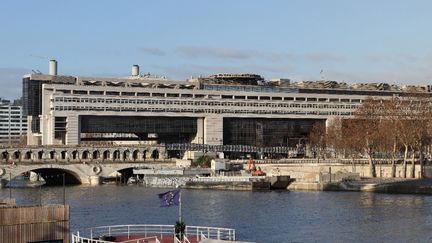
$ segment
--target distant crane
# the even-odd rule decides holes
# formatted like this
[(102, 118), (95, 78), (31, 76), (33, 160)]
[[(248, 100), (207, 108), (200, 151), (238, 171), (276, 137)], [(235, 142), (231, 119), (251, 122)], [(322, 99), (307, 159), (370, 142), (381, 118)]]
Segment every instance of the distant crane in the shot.
[[(49, 60), (49, 58), (44, 56), (37, 55), (31, 54), (29, 54), (29, 56), (37, 59), (44, 60)], [(39, 69), (33, 70), (32, 68), (32, 72), (35, 74), (42, 74), (42, 73)]]

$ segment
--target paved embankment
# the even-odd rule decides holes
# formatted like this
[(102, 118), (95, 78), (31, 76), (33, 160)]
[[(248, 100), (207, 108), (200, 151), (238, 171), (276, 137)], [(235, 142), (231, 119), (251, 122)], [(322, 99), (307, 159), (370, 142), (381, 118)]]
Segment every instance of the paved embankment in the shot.
[(369, 178), (360, 180), (323, 183), (317, 183), (319, 182), (311, 183), (304, 182), (302, 183), (294, 183), (288, 188), (291, 190), (311, 190), (334, 191), (353, 191), (366, 192), (389, 193), (417, 194), (432, 194), (432, 179), (387, 179)]

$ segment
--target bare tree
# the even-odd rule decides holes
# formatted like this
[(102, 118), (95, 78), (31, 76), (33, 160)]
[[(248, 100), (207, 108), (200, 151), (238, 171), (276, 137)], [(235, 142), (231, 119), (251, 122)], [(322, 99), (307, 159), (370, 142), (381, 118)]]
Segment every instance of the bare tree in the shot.
[(325, 125), (321, 122), (315, 122), (313, 126), (309, 135), (309, 143), (313, 152), (315, 153), (318, 160), (318, 162), (321, 157), (325, 159), (326, 143), (326, 130)]

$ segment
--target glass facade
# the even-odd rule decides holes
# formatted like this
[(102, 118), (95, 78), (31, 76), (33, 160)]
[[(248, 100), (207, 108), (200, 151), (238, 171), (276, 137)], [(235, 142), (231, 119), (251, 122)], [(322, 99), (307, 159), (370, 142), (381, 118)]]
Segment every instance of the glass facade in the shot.
[(24, 116), (32, 116), (31, 131), (34, 132), (39, 132), (40, 128), (40, 122), (38, 117), (41, 113), (42, 107), (42, 84), (48, 82), (46, 81), (30, 80), (30, 78), (23, 78), (23, 110)]
[(112, 133), (133, 134), (141, 140), (155, 140), (159, 143), (187, 143), (191, 141), (197, 132), (197, 119), (188, 117), (145, 117), (123, 116), (80, 116), (81, 132), (84, 133), (114, 134)]
[(314, 123), (319, 122), (325, 123), (325, 120), (311, 119), (277, 119), (255, 118), (224, 118), (223, 125), (223, 131), (224, 144), (235, 145), (248, 145), (261, 147), (280, 146), (294, 147), (299, 143), (304, 143), (307, 138)]

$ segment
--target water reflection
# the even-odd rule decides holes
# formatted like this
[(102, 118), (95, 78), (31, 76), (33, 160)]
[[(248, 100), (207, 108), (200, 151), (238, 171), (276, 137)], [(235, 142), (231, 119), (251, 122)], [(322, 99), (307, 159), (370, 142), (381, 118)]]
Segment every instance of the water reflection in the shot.
[[(182, 198), (183, 204), (183, 217), (188, 225), (203, 225), (236, 228), (239, 239), (260, 242), (345, 242), (349, 241), (362, 242), (427, 242), (432, 240), (429, 233), (432, 229), (432, 197), (415, 195), (402, 195), (344, 192), (244, 192), (197, 190), (183, 190)], [(136, 186), (120, 186), (108, 185), (96, 187), (76, 186), (66, 187), (66, 200), (71, 206), (71, 226), (74, 231), (94, 226), (116, 224), (173, 224), (177, 217), (177, 208), (159, 208), (157, 194), (166, 190)], [(43, 203), (62, 203), (63, 187), (51, 187), (41, 189), (15, 189), (12, 193), (19, 203), (31, 204), (38, 203), (41, 197)], [(0, 198), (6, 198), (10, 195), (6, 188), (0, 191)]]

